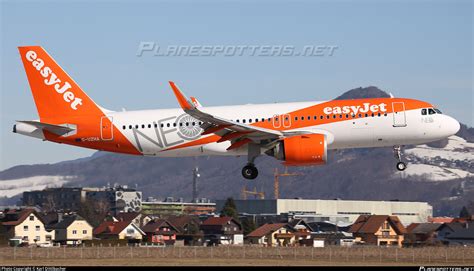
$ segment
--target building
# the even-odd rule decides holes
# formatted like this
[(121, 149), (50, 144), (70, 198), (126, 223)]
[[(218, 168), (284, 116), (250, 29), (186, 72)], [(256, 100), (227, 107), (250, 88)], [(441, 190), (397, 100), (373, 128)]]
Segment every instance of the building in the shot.
[[(360, 215), (387, 215), (399, 217), (403, 224), (408, 225), (412, 223), (420, 223), (427, 222), (428, 218), (432, 217), (433, 211), (432, 206), (425, 202), (380, 201), (337, 200), (303, 199), (254, 199), (250, 200), (234, 200), (239, 213), (244, 214), (290, 215), (296, 218), (300, 218), (304, 219), (308, 222), (329, 221), (334, 222), (354, 223)], [(217, 210), (221, 210), (226, 200), (218, 200), (216, 203)]]
[(465, 222), (455, 222), (447, 223), (443, 224), (439, 227), (437, 236), (438, 240), (445, 244), (450, 245), (474, 245), (474, 221), (467, 221)]
[(243, 229), (241, 224), (232, 217), (210, 217), (203, 221), (200, 228), (203, 231), (205, 240), (207, 241), (208, 245), (243, 245)]
[(105, 240), (109, 239), (116, 240), (127, 240), (131, 243), (141, 242), (145, 234), (137, 225), (130, 221), (117, 221), (119, 222), (111, 221), (103, 221), (98, 227), (94, 229), (94, 237)]
[(12, 210), (4, 211), (4, 216), (0, 223), (0, 234), (4, 236), (4, 239), (9, 240), (10, 244), (15, 246), (20, 245), (51, 245), (55, 237), (55, 232), (46, 230), (45, 225), (41, 218), (35, 210), (31, 209), (16, 209)]
[(183, 242), (184, 245), (202, 245), (204, 236), (202, 231), (200, 230), (200, 226), (202, 222), (197, 215), (181, 215), (179, 216), (170, 216), (166, 218), (169, 222), (177, 228), (176, 240)]
[(85, 219), (78, 215), (70, 215), (65, 217), (64, 217), (56, 224), (51, 227), (55, 232), (55, 240), (53, 241), (66, 245), (80, 245), (85, 240), (92, 240), (93, 236), (93, 228)]
[(406, 231), (405, 227), (401, 223), (398, 217), (385, 215), (361, 215), (350, 228), (349, 231), (355, 237), (355, 241), (359, 243), (381, 246), (397, 246), (401, 247)]
[(403, 244), (406, 246), (417, 246), (434, 245), (438, 243), (437, 236), (438, 231), (442, 224), (438, 223), (411, 223), (406, 229), (406, 231)]
[(141, 228), (146, 235), (146, 242), (154, 243), (158, 244), (167, 245), (174, 245), (176, 238), (177, 228), (168, 221), (164, 219), (156, 219), (152, 220)]
[(138, 212), (122, 212), (110, 218), (110, 220), (115, 221), (132, 221), (133, 223), (141, 228), (150, 222), (153, 219), (149, 216)]
[(149, 215), (161, 217), (169, 216), (188, 215), (202, 215), (211, 214), (215, 213), (216, 209), (216, 204), (212, 203), (208, 200), (202, 199), (196, 202), (184, 202), (181, 200), (176, 200), (169, 198), (164, 201), (150, 201), (142, 202), (142, 213)]
[(47, 211), (78, 211), (81, 207), (81, 205), (87, 202), (93, 203), (102, 202), (115, 214), (122, 212), (140, 212), (142, 203), (142, 192), (131, 189), (126, 186), (119, 186), (115, 187), (101, 188), (74, 187), (48, 188), (38, 191), (23, 192), (23, 204), (27, 206), (38, 206)]
[(259, 227), (247, 235), (246, 238), (250, 244), (257, 244), (265, 246), (291, 246), (295, 244), (295, 237), (294, 230), (291, 226), (286, 223), (274, 223), (272, 224), (268, 223)]
[(47, 188), (43, 190), (23, 192), (23, 196), (22, 200), (24, 206), (38, 206), (47, 211), (68, 210), (78, 210), (80, 206), (85, 200), (87, 190), (86, 188), (72, 187), (63, 187), (59, 188)]

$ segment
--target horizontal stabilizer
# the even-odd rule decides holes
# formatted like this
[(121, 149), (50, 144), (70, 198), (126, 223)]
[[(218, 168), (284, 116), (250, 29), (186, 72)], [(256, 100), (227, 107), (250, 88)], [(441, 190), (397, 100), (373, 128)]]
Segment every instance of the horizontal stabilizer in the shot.
[(50, 124), (37, 121), (17, 121), (17, 123), (21, 123), (30, 125), (42, 130), (45, 130), (54, 134), (61, 136), (65, 135), (71, 132), (76, 130), (74, 126), (74, 128), (70, 127), (76, 125), (71, 125), (67, 124), (59, 125)]

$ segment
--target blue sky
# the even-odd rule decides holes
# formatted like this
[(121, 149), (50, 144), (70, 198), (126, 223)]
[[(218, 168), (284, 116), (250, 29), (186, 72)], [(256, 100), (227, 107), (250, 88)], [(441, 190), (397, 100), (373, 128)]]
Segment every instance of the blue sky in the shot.
[[(0, 170), (19, 164), (48, 163), (90, 155), (93, 151), (42, 141), (10, 133), (15, 120), (36, 119), (37, 114), (17, 49), (18, 45), (42, 45), (55, 59), (96, 102), (106, 108), (117, 110), (124, 108), (128, 110), (177, 107), (177, 103), (166, 81), (174, 79), (188, 95), (197, 96), (204, 105), (238, 104), (331, 99), (352, 88), (374, 85), (397, 96), (415, 98), (431, 102), (446, 113), (469, 125), (473, 125), (473, 5), (471, 1), (204, 1), (76, 1), (72, 2), (52, 1), (1, 1), (1, 17)], [(315, 57), (262, 57), (245, 55), (241, 57), (153, 57), (150, 53), (137, 58), (136, 53), (140, 41), (154, 41), (161, 45), (290, 45), (298, 47), (306, 45), (338, 45), (333, 56)]]

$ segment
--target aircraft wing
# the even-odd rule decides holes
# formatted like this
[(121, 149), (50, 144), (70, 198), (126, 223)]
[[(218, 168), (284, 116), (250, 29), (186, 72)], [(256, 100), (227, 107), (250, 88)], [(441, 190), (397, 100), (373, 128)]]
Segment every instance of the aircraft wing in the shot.
[(202, 128), (204, 129), (203, 135), (213, 133), (222, 137), (217, 142), (223, 142), (231, 139), (232, 144), (227, 150), (237, 148), (251, 142), (259, 143), (263, 140), (277, 140), (285, 136), (283, 132), (239, 123), (217, 116), (205, 112), (199, 108), (192, 102), (190, 102), (184, 94), (179, 89), (174, 82), (170, 81), (170, 85), (180, 105), (185, 112), (191, 116), (203, 122)]

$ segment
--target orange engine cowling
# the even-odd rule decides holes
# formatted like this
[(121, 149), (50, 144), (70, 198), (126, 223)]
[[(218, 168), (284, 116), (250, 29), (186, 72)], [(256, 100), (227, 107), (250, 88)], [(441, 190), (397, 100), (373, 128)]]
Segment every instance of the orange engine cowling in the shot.
[(325, 164), (327, 160), (327, 146), (326, 135), (322, 134), (307, 134), (303, 135), (293, 136), (284, 139), (278, 143), (279, 144), (265, 153), (280, 160), (286, 161), (283, 164), (290, 166), (299, 166), (318, 165)]

